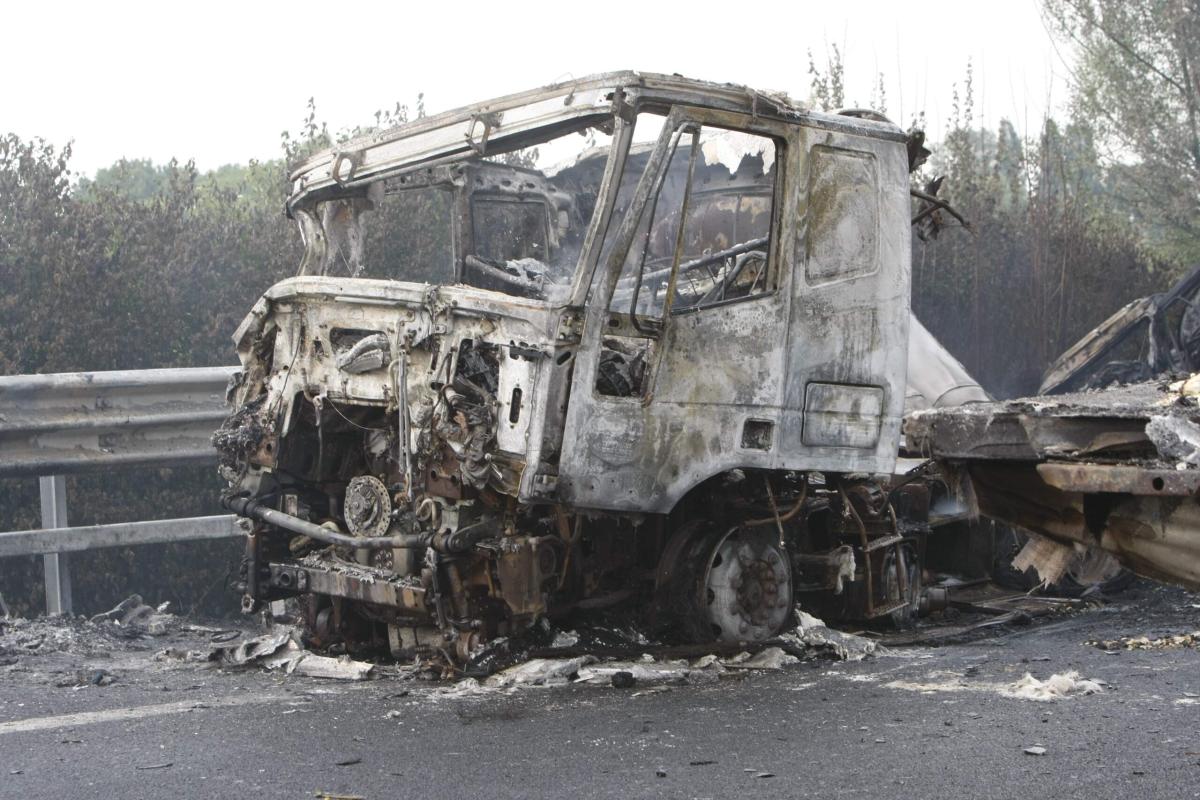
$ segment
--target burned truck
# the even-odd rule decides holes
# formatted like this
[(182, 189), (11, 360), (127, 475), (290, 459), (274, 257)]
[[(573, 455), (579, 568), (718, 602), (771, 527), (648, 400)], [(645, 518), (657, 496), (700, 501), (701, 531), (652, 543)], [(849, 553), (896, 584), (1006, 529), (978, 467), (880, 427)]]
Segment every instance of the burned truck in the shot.
[(261, 296), (233, 336), (242, 366), (229, 391), (234, 410), (215, 438), (229, 487), (224, 505), (252, 521), (240, 581), (248, 611), (277, 598), (302, 597), (309, 634), (317, 644), (388, 648), (398, 656), (429, 649), (464, 662), (493, 642), (576, 612), (605, 609), (635, 617), (671, 638), (751, 642), (772, 637), (791, 624), (795, 601), (841, 618), (907, 617), (916, 609), (927, 490), (919, 481), (887, 483), (896, 461), (905, 391), (910, 282), (909, 140), (899, 128), (867, 114), (818, 114), (774, 93), (629, 71), (576, 80), (433, 116), (347, 142), (297, 165), (287, 206), (306, 247), (297, 273)]

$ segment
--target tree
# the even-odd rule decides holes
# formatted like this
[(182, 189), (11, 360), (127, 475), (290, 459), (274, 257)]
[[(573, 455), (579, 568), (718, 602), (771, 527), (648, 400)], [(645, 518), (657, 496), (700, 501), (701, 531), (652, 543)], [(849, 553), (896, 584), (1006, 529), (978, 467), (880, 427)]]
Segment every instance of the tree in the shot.
[(1108, 165), (1108, 188), (1141, 227), (1149, 246), (1183, 264), (1200, 260), (1200, 0), (1044, 0), (1047, 18), (1055, 34), (1075, 47), (1076, 54), (1072, 90), (1072, 111), (1076, 118), (1090, 121)]
[(92, 179), (83, 176), (79, 179), (75, 194), (82, 198), (92, 198), (99, 189), (109, 189), (128, 199), (139, 200), (148, 200), (167, 189), (168, 167), (155, 167), (150, 159), (121, 159), (109, 167), (99, 168)]

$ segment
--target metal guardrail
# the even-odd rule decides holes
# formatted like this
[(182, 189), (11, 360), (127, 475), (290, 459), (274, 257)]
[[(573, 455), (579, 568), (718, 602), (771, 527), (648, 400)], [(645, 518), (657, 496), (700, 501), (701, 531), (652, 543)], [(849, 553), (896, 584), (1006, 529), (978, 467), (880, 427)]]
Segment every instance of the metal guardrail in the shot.
[(203, 540), (235, 537), (243, 534), (238, 517), (232, 514), (62, 528), (48, 528), (0, 533), (0, 557), (73, 552), (99, 548), (181, 541)]
[(194, 368), (11, 376), (0, 377), (0, 477), (70, 474), (123, 465), (166, 465), (214, 461), (215, 455), (208, 440), (228, 412), (224, 401), (225, 387), (235, 367)]
[(210, 438), (228, 412), (224, 400), (226, 384), (236, 367), (215, 367), (10, 376), (0, 376), (0, 477), (38, 476), (40, 480), (42, 529), (0, 533), (0, 557), (43, 554), (47, 613), (70, 613), (72, 605), (68, 552), (105, 547), (235, 537), (243, 533), (232, 515), (68, 527), (65, 474), (77, 474), (130, 466), (163, 466), (216, 462)]

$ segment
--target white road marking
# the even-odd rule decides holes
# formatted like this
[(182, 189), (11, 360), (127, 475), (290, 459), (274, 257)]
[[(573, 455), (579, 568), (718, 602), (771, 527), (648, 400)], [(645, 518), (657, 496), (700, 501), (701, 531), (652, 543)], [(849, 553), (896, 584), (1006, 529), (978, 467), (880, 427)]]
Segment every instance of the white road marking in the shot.
[(38, 717), (0, 723), (0, 735), (47, 730), (108, 722), (134, 720), (150, 717), (182, 713), (209, 708), (231, 707), (292, 699), (291, 696), (248, 694), (238, 696), (202, 701), (186, 701), (53, 716)]

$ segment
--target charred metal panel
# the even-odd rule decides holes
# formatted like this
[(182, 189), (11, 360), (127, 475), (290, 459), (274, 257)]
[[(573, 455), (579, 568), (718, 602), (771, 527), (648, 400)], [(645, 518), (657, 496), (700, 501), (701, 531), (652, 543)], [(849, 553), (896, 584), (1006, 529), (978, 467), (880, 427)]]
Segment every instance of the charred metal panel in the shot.
[(807, 390), (804, 415), (803, 442), (809, 446), (872, 448), (878, 443), (882, 418), (884, 393), (881, 387), (866, 387), (821, 383), (810, 383)]
[[(980, 514), (1015, 524), (1059, 541), (1099, 548), (1116, 556), (1123, 565), (1144, 576), (1177, 584), (1193, 590), (1200, 589), (1200, 507), (1194, 498), (1092, 493), (1061, 490), (1050, 485), (1034, 464), (980, 462), (967, 468)], [(1152, 485), (1144, 487), (1153, 492)]]
[(1156, 386), (1140, 385), (1107, 392), (971, 404), (950, 408), (917, 411), (907, 416), (904, 424), (907, 441), (912, 448), (941, 458), (971, 460), (1034, 460), (1132, 455), (1154, 456), (1154, 451), (1145, 433), (1146, 424), (1154, 414), (1165, 413), (1158, 404), (1162, 399)]
[[(771, 253), (774, 290), (756, 297), (668, 317), (661, 339), (653, 342), (648, 383), (639, 396), (610, 398), (593, 391), (594, 374), (586, 368), (589, 356), (587, 334), (577, 370), (559, 479), (563, 499), (588, 507), (664, 512), (702, 479), (734, 467), (887, 471), (892, 467), (904, 395), (909, 283), (907, 172), (905, 151), (893, 142), (805, 127), (775, 128), (760, 120), (698, 114), (692, 117), (779, 138), (782, 142)], [(878, 410), (858, 409), (877, 416), (866, 430), (804, 438), (806, 388), (810, 381), (871, 387)], [(751, 417), (770, 423), (777, 432), (769, 448), (742, 447), (742, 429)], [(802, 224), (811, 214), (820, 218), (814, 286), (803, 280), (809, 254)], [(812, 178), (810, 148), (826, 153), (821, 172)], [(835, 256), (852, 239), (855, 245), (843, 264)], [(810, 210), (814, 179), (822, 214)], [(593, 331), (612, 322), (593, 315), (588, 318)], [(845, 195), (831, 181), (853, 180)], [(827, 154), (846, 150), (849, 166)], [(853, 213), (848, 206), (862, 203), (865, 210)]]
[(499, 370), (499, 387), (496, 395), (499, 406), (498, 414), (497, 445), (501, 451), (523, 455), (527, 448), (532, 406), (537, 379), (539, 362), (510, 352), (508, 357), (502, 360)]
[[(904, 150), (884, 140), (801, 127), (796, 166), (801, 190), (795, 212), (798, 220), (790, 315), (785, 341), (788, 351), (780, 440), (782, 450), (820, 470), (889, 472), (894, 463), (905, 394), (909, 319), (910, 267), (910, 234), (908, 225), (907, 162)], [(867, 444), (865, 432), (837, 436), (832, 430), (813, 437), (807, 408), (812, 384), (871, 387), (879, 401), (878, 434)]]
[(1180, 470), (1176, 468), (1156, 468), (1123, 464), (1066, 463), (1049, 462), (1037, 464), (1037, 471), (1048, 484), (1063, 491), (1085, 493), (1125, 493), (1137, 495), (1191, 497), (1200, 492), (1200, 470)]
[(1200, 315), (1196, 308), (1196, 297), (1200, 289), (1200, 267), (1194, 267), (1168, 291), (1132, 301), (1084, 336), (1050, 365), (1044, 374), (1038, 394), (1056, 394), (1088, 388), (1102, 388), (1113, 384), (1143, 381), (1168, 372), (1194, 372), (1200, 367)]
[(806, 242), (805, 277), (813, 285), (871, 275), (879, 269), (880, 187), (877, 162), (873, 153), (818, 145), (811, 149), (808, 189), (810, 212)]

